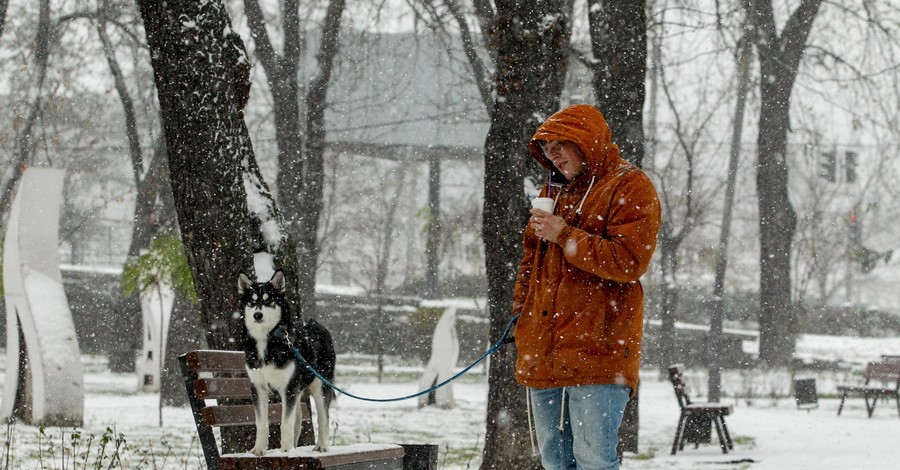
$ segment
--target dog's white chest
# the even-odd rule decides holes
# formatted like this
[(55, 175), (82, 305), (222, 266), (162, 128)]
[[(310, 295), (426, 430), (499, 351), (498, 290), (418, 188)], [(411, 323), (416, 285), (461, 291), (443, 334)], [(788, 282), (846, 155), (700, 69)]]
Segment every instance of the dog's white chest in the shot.
[(248, 376), (252, 383), (258, 386), (274, 391), (282, 391), (286, 389), (288, 384), (292, 377), (296, 367), (294, 363), (289, 363), (285, 368), (278, 368), (273, 365), (265, 365), (258, 369), (248, 369)]

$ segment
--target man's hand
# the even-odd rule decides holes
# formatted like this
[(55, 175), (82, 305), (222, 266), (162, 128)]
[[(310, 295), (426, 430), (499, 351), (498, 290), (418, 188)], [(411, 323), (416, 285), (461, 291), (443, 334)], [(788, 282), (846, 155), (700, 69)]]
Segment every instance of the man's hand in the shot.
[(530, 209), (531, 217), (529, 222), (534, 230), (537, 236), (545, 240), (556, 243), (559, 234), (566, 225), (563, 218), (539, 209)]

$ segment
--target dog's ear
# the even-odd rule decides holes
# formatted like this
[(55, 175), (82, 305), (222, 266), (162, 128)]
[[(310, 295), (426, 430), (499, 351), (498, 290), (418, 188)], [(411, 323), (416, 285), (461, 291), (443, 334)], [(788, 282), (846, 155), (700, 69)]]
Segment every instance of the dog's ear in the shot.
[(243, 295), (245, 291), (251, 287), (253, 283), (252, 279), (243, 272), (239, 274), (238, 281), (238, 291), (239, 295)]
[(284, 273), (281, 269), (277, 269), (271, 278), (269, 282), (279, 291), (284, 291), (286, 282)]

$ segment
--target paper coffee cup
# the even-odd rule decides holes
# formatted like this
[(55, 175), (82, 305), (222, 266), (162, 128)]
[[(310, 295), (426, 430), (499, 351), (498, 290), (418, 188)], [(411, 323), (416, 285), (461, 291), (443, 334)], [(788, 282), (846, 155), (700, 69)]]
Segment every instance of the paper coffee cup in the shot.
[(531, 200), (533, 208), (539, 209), (545, 211), (549, 213), (553, 213), (553, 199), (546, 197), (538, 197)]

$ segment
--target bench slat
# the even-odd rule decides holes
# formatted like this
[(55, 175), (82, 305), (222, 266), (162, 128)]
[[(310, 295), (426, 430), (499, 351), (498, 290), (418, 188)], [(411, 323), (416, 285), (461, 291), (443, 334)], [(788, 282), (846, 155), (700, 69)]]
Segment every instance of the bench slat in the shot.
[(251, 398), (252, 384), (248, 378), (202, 378), (194, 381), (194, 390), (198, 398), (205, 399), (238, 398)]
[[(245, 405), (224, 405), (206, 406), (200, 412), (203, 424), (207, 426), (236, 426), (255, 425), (255, 414), (253, 405), (249, 404)], [(281, 403), (273, 403), (269, 405), (269, 419), (270, 425), (278, 425), (281, 421)], [(310, 414), (308, 407), (305, 403), (301, 403), (301, 416), (303, 420), (310, 420)]]
[[(255, 425), (255, 414), (253, 405), (243, 405), (207, 406), (201, 410), (202, 423), (209, 426), (230, 426)], [(281, 404), (269, 404), (269, 423), (280, 423), (281, 417)]]
[(900, 380), (900, 362), (893, 361), (889, 362), (871, 362), (868, 364), (864, 375), (867, 380), (896, 381)]
[(401, 465), (405, 450), (399, 446), (397, 448), (370, 450), (359, 453), (337, 454), (325, 454), (316, 457), (304, 456), (300, 457), (276, 456), (269, 456), (257, 457), (249, 455), (224, 455), (219, 458), (219, 468), (223, 470), (254, 469), (277, 469), (281, 468), (302, 469), (351, 468), (396, 468), (397, 463)]
[(246, 372), (244, 352), (238, 351), (196, 350), (185, 354), (186, 363), (189, 370), (195, 372)]

